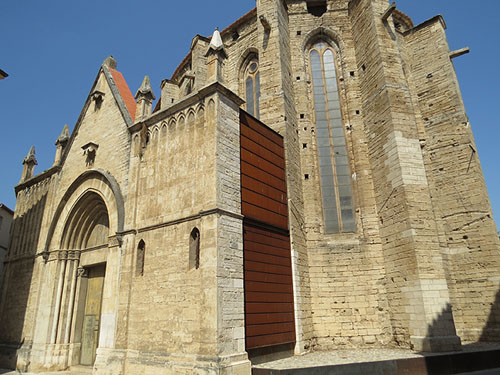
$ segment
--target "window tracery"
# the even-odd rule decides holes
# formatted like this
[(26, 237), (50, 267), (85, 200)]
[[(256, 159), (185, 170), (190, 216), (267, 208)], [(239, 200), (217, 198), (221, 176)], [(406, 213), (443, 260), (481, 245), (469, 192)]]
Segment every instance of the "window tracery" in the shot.
[(259, 118), (260, 116), (259, 99), (260, 101), (260, 84), (259, 63), (257, 57), (253, 57), (247, 65), (244, 76), (245, 87), (246, 107), (246, 111), (254, 117)]
[(351, 182), (351, 172), (348, 157), (343, 123), (340, 102), (334, 51), (325, 41), (320, 40), (314, 44), (309, 53), (314, 103), (314, 117), (316, 125), (316, 135), (321, 187), (323, 212), (325, 228), (325, 233), (356, 232), (353, 196)]

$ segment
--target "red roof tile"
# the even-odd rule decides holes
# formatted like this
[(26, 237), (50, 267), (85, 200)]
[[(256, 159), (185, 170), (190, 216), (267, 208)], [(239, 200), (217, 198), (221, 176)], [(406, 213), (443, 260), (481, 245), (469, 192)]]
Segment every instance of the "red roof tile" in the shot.
[(119, 71), (109, 68), (117, 87), (124, 102), (128, 110), (133, 121), (135, 121), (136, 107), (136, 103), (134, 98), (123, 76)]

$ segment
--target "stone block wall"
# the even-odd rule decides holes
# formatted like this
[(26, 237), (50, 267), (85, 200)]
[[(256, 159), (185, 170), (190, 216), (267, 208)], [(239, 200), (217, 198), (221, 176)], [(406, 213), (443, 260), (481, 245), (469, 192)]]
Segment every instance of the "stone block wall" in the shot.
[(432, 193), (432, 201), (438, 218), (442, 223), (442, 249), (449, 271), (448, 282), (451, 292), (452, 309), (458, 333), (464, 341), (495, 340), (499, 335), (497, 297), (499, 284), (498, 279), (498, 268), (500, 260), (499, 243), (487, 192), (471, 127), (464, 107), (445, 34), (446, 25), (441, 17), (436, 17), (405, 33), (404, 40), (408, 54), (409, 78), (415, 87), (418, 108), (423, 122), (425, 146), (424, 151), (429, 160), (428, 173), (434, 182)]
[[(134, 124), (125, 107), (109, 63), (101, 69), (59, 164), (19, 185), (12, 241), (0, 297), (0, 361), (44, 370), (61, 369), (78, 362), (80, 313), (71, 300), (83, 301), (84, 283), (76, 278), (78, 268), (107, 263), (101, 331), (95, 374), (148, 373), (177, 374), (249, 374), (250, 366), (245, 349), (243, 249), (240, 181), (239, 110), (245, 93), (243, 72), (249, 55), (258, 55), (260, 78), (260, 120), (284, 136), (297, 341), (295, 352), (352, 347), (383, 347), (395, 345), (424, 351), (457, 350), (461, 341), (496, 340), (500, 332), (499, 283), (500, 247), (475, 144), (450, 57), (443, 20), (438, 16), (416, 27), (396, 28), (391, 15), (386, 22), (381, 17), (390, 4), (387, 0), (327, 0), (324, 14), (312, 14), (303, 0), (258, 0), (257, 8), (222, 32), (227, 57), (222, 60), (223, 82), (209, 82), (205, 53), (210, 39), (196, 36), (191, 51), (171, 81), (163, 81), (160, 110)], [(335, 51), (340, 102), (355, 203), (356, 233), (325, 234), (309, 53), (311, 46), (321, 38)], [(110, 232), (107, 243), (95, 249), (61, 249), (65, 228), (81, 196), (93, 191), (105, 202)], [(196, 227), (200, 234), (200, 264), (193, 269), (190, 233)], [(86, 158), (81, 149), (90, 142), (98, 145), (94, 159)], [(186, 73), (194, 76), (193, 92), (179, 82)], [(96, 89), (103, 102), (93, 101)]]
[[(5, 260), (5, 273), (0, 284), (2, 288), (0, 296), (0, 314), (2, 323), (0, 327), (0, 359), (1, 363), (12, 366), (16, 363), (16, 351), (21, 348), (25, 349), (31, 346), (33, 338), (33, 331), (36, 319), (36, 306), (40, 283), (40, 271), (39, 264), (42, 259), (36, 259), (35, 255), (40, 247), (43, 227), (44, 214), (50, 204), (51, 188), (55, 178), (50, 175), (19, 190), (17, 194), (17, 202), (11, 230), (11, 241), (9, 251)], [(20, 363), (28, 359), (22, 358), (22, 354), (17, 354)]]

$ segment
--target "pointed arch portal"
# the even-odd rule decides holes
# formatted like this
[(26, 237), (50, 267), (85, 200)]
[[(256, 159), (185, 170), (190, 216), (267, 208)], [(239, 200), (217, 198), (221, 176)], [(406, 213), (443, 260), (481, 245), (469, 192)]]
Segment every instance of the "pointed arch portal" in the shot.
[(115, 239), (123, 229), (124, 217), (124, 205), (119, 185), (109, 172), (94, 169), (85, 172), (76, 178), (61, 198), (50, 226), (44, 254), (44, 258), (54, 271), (54, 293), (51, 299), (51, 318), (48, 341), (50, 344), (63, 345), (67, 348), (72, 348), (67, 354), (69, 364), (94, 365), (100, 336), (102, 311), (109, 311), (103, 305), (104, 288), (109, 288), (106, 274), (110, 249), (118, 243)]

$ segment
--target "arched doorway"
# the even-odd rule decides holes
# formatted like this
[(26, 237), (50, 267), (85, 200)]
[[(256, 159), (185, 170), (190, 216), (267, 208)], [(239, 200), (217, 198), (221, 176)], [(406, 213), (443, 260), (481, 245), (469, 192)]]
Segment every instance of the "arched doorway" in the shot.
[[(67, 344), (71, 342), (80, 348), (79, 361), (81, 365), (94, 365), (99, 339), (101, 320), (102, 299), (106, 266), (104, 262), (79, 267), (79, 260), (82, 254), (107, 250), (109, 238), (109, 214), (104, 200), (97, 192), (87, 191), (76, 202), (67, 218), (64, 228), (60, 245), (60, 249), (67, 249), (68, 254), (76, 254), (72, 257), (67, 258), (65, 268), (67, 269), (63, 284), (72, 286), (78, 283), (79, 287), (72, 288), (69, 297), (64, 298), (64, 292), (61, 298), (62, 302), (59, 311), (62, 320), (66, 320), (66, 325), (70, 328), (72, 316), (76, 317), (75, 331), (72, 339), (64, 337)], [(57, 341), (60, 342), (61, 335), (57, 334)], [(78, 301), (74, 301), (78, 294)], [(77, 311), (73, 311), (75, 305)], [(80, 276), (79, 281), (76, 276)]]

